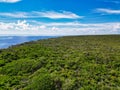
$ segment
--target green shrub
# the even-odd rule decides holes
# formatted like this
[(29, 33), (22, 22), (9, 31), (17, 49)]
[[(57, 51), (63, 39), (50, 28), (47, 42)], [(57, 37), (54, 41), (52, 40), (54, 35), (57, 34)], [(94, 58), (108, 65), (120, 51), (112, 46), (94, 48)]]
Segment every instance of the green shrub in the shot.
[(43, 69), (38, 73), (40, 74), (36, 76), (36, 75), (32, 78), (31, 79), (29, 85), (24, 89), (27, 90), (55, 90), (55, 85), (53, 80), (48, 72), (44, 69)]

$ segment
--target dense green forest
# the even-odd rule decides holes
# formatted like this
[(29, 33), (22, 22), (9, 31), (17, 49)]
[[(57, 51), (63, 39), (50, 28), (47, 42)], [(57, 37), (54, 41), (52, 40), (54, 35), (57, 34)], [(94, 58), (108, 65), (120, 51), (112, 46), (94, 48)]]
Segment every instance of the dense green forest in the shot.
[(0, 90), (120, 90), (120, 35), (99, 35), (97, 36), (67, 36), (42, 40), (28, 42), (10, 47), (6, 49), (1, 49), (0, 52)]

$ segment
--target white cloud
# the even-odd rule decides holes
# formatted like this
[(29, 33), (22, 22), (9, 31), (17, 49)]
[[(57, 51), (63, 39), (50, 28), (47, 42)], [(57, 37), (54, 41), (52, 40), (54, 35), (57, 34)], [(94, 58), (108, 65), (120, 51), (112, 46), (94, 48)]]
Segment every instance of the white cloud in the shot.
[(45, 17), (43, 18), (57, 19), (63, 19), (61, 18), (70, 19), (74, 19), (83, 18), (83, 16), (80, 16), (74, 13), (66, 11), (59, 12), (51, 11), (45, 11), (37, 12), (39, 11), (35, 11), (31, 12), (6, 12), (2, 13), (1, 11), (0, 16), (5, 17), (18, 18), (41, 18)]
[(40, 28), (41, 29), (45, 29), (47, 27), (45, 25), (41, 25)]
[(28, 22), (24, 20), (25, 21), (20, 21), (9, 23), (0, 22), (0, 35), (50, 35), (48, 36), (53, 35), (83, 35), (100, 34), (120, 34), (120, 22), (112, 23), (106, 23), (90, 24), (84, 24), (77, 22), (76, 24), (76, 22), (60, 23), (49, 23), (37, 22), (37, 24), (32, 24), (29, 22), (28, 24)]
[(111, 1), (111, 3), (120, 4), (120, 1)]
[(120, 14), (120, 10), (116, 10), (103, 8), (100, 8), (96, 9), (96, 12), (109, 14)]
[(42, 16), (43, 17), (51, 18), (52, 19), (56, 19), (65, 18), (72, 19), (83, 18), (83, 16), (80, 16), (71, 12), (66, 11), (60, 12), (49, 11), (45, 12), (34, 12), (37, 14)]
[(0, 16), (5, 17), (20, 18), (27, 18), (27, 13), (23, 12), (20, 12), (8, 13), (7, 12), (3, 13), (0, 12)]
[(1, 3), (16, 3), (22, 1), (20, 0), (0, 0)]
[(105, 0), (104, 2), (117, 4), (120, 4), (120, 1), (116, 0)]
[(54, 26), (53, 25), (52, 30), (58, 30), (60, 28), (58, 28)]

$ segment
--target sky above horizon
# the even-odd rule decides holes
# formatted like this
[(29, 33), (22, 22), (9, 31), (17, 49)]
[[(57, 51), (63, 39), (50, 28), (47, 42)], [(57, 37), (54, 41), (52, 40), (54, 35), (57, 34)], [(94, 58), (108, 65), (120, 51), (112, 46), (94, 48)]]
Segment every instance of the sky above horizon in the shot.
[(107, 34), (120, 34), (120, 0), (61, 0), (35, 0), (8, 0), (0, 0), (0, 35), (40, 35), (45, 36), (45, 35), (49, 36), (56, 35), (88, 35)]

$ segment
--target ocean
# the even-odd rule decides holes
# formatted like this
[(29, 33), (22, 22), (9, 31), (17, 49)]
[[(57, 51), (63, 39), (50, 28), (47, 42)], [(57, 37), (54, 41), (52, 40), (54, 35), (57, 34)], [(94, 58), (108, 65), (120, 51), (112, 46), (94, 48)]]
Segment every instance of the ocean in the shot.
[(54, 38), (57, 36), (0, 36), (0, 49), (8, 48), (9, 46), (14, 45), (20, 44), (26, 42), (37, 40), (43, 39)]

